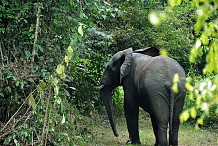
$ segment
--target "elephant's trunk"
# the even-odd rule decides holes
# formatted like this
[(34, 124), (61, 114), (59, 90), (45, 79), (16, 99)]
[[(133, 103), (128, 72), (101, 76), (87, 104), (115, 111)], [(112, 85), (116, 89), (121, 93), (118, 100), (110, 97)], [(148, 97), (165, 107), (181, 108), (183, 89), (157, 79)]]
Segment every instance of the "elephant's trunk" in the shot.
[(114, 114), (112, 102), (112, 89), (106, 88), (108, 87), (102, 87), (104, 88), (100, 89), (100, 93), (101, 99), (102, 99), (106, 109), (109, 119), (113, 132), (116, 137), (119, 136), (117, 131), (116, 126), (114, 122)]

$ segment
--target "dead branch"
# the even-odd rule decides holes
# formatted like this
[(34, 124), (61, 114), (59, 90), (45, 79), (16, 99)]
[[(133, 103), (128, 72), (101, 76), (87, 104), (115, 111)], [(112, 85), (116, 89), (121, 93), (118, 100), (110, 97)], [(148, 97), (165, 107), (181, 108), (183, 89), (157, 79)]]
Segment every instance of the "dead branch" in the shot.
[(33, 45), (32, 56), (31, 63), (34, 63), (34, 59), (36, 52), (36, 46), (38, 38), (39, 26), (39, 22), (40, 18), (41, 8), (40, 4), (36, 4), (37, 8), (37, 16), (36, 23), (35, 36)]
[(3, 58), (4, 59), (2, 50), (1, 43), (0, 41), (0, 50), (2, 62), (3, 67), (4, 65), (3, 60), (4, 62)]

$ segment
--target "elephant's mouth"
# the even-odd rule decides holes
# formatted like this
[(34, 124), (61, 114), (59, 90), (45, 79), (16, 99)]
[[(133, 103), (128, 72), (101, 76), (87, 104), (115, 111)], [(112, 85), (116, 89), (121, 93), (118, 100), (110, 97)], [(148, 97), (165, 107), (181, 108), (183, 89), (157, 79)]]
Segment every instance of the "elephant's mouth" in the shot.
[(98, 89), (102, 89), (106, 86), (103, 84), (102, 84), (98, 87)]
[(104, 84), (102, 82), (98, 88), (99, 89), (103, 89), (105, 87), (110, 88), (112, 90), (117, 87), (113, 84)]

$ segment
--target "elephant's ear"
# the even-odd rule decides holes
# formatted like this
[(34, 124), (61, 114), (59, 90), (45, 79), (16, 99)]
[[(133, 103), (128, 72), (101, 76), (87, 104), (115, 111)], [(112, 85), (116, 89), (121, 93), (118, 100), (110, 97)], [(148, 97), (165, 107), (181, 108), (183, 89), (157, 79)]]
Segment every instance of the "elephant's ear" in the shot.
[(154, 47), (146, 47), (148, 48), (138, 49), (140, 50), (135, 50), (134, 53), (139, 53), (151, 56), (153, 57), (161, 55), (160, 54), (160, 50), (158, 48)]
[(124, 49), (123, 54), (125, 58), (123, 63), (120, 68), (120, 83), (121, 83), (123, 78), (129, 74), (127, 73), (129, 73), (131, 68), (132, 58), (133, 49), (131, 48), (125, 50)]

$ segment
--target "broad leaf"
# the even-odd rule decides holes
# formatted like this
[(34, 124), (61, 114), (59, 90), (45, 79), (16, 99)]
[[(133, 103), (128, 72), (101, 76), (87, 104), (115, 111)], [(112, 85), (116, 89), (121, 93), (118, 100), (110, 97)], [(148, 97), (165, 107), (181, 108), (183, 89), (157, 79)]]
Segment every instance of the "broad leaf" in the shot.
[(83, 32), (83, 27), (82, 29), (83, 25), (81, 24), (78, 28), (78, 32), (82, 37), (84, 33)]
[(32, 94), (31, 93), (28, 103), (29, 103), (29, 107), (30, 105), (34, 110), (36, 107), (36, 105), (35, 100)]

